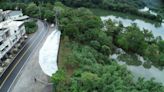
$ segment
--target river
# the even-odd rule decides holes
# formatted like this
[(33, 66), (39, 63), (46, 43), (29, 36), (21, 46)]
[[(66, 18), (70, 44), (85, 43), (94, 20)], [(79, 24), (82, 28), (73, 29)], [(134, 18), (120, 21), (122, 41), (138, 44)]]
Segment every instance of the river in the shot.
[[(127, 65), (126, 63), (119, 60), (117, 58), (118, 55), (116, 54), (114, 54), (110, 57), (114, 59), (119, 63), (117, 64), (121, 64), (120, 65), (126, 64), (128, 69), (129, 70), (131, 71), (135, 78), (141, 77), (145, 77), (143, 78), (148, 79), (155, 78), (155, 81), (162, 83), (164, 86), (164, 69), (160, 70), (162, 69), (159, 69), (152, 65), (151, 68), (147, 69), (143, 67), (143, 64), (138, 66), (132, 65)], [(160, 26), (157, 27), (156, 25), (148, 22), (142, 21), (144, 20), (136, 19), (134, 20), (128, 19), (121, 17), (117, 17), (113, 15), (108, 15), (110, 16), (101, 16), (101, 20), (104, 21), (109, 20), (107, 19), (111, 19), (113, 21), (120, 22), (118, 21), (122, 22), (122, 23), (125, 27), (131, 25), (132, 23), (136, 23), (139, 28), (141, 29), (145, 28), (143, 29), (147, 29), (151, 31), (153, 32), (151, 33), (153, 33), (155, 37), (159, 36), (163, 37), (161, 38), (164, 39), (164, 23), (161, 23)]]
[(160, 36), (164, 39), (164, 23), (162, 23), (158, 26), (155, 24), (149, 23), (139, 19), (132, 20), (130, 19), (126, 19), (121, 17), (117, 17), (113, 15), (109, 15), (111, 16), (101, 16), (101, 20), (104, 21), (110, 19), (113, 21), (117, 21), (118, 23), (118, 21), (122, 22), (122, 24), (126, 27), (132, 24), (132, 23), (136, 23), (139, 28), (141, 29), (145, 28), (143, 29), (148, 29), (149, 30), (153, 32), (151, 33), (153, 33), (155, 37)]

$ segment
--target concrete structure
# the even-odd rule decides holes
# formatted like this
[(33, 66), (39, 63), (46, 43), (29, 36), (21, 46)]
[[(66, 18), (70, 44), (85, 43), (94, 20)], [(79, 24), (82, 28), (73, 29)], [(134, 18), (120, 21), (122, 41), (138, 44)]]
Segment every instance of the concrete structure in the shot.
[(25, 33), (25, 29), (24, 22), (20, 21), (16, 21), (9, 20), (2, 22), (0, 24), (0, 59), (16, 44)]

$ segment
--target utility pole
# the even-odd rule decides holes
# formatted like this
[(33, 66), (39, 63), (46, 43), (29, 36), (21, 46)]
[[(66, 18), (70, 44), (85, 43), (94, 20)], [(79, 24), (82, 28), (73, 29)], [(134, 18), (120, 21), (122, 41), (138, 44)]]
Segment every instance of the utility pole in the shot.
[(39, 10), (38, 9), (39, 13), (39, 17), (41, 20), (41, 11), (40, 4), (42, 4), (42, 0), (41, 2), (36, 2), (38, 1), (34, 2), (38, 8)]
[[(41, 13), (40, 4), (38, 5), (39, 9), (39, 16), (41, 20)], [(42, 5), (42, 2), (41, 3)]]
[(58, 10), (54, 11), (56, 12), (55, 15), (55, 21), (56, 29), (58, 29), (59, 24), (58, 20), (59, 12)]

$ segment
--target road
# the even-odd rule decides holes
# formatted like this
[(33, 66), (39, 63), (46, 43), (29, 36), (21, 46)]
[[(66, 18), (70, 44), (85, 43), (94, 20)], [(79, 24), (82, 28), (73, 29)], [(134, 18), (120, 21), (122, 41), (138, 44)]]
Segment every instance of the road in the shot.
[(8, 76), (5, 75), (5, 79), (3, 80), (1, 80), (1, 85), (0, 92), (8, 92), (8, 91), (13, 83), (13, 81), (15, 81), (18, 75), (18, 73), (19, 73), (26, 62), (28, 62), (29, 59), (32, 54), (32, 51), (33, 53), (36, 49), (40, 41), (44, 39), (44, 36), (45, 38), (48, 32), (49, 28), (47, 24), (42, 22), (43, 21), (39, 21), (37, 22), (38, 26), (38, 31), (33, 35), (29, 38), (28, 38), (24, 44), (24, 45), (20, 51), (13, 60), (13, 66), (11, 67), (9, 67), (10, 72), (6, 75)]

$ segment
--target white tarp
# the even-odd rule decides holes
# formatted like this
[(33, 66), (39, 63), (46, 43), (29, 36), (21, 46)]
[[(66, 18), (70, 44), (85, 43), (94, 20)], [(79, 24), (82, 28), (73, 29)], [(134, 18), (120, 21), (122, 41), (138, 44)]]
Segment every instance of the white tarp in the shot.
[(39, 63), (44, 73), (48, 75), (48, 76), (52, 76), (52, 74), (56, 72), (58, 70), (57, 63), (57, 59), (59, 47), (60, 39), (61, 32), (57, 30), (54, 31), (49, 35), (44, 44), (39, 53)]
[(154, 12), (147, 7), (142, 8), (144, 9), (139, 9), (140, 12), (148, 12), (153, 15), (157, 16), (157, 13)]
[(147, 7), (142, 8), (144, 9), (139, 9), (140, 12), (145, 12), (149, 11), (149, 8)]

